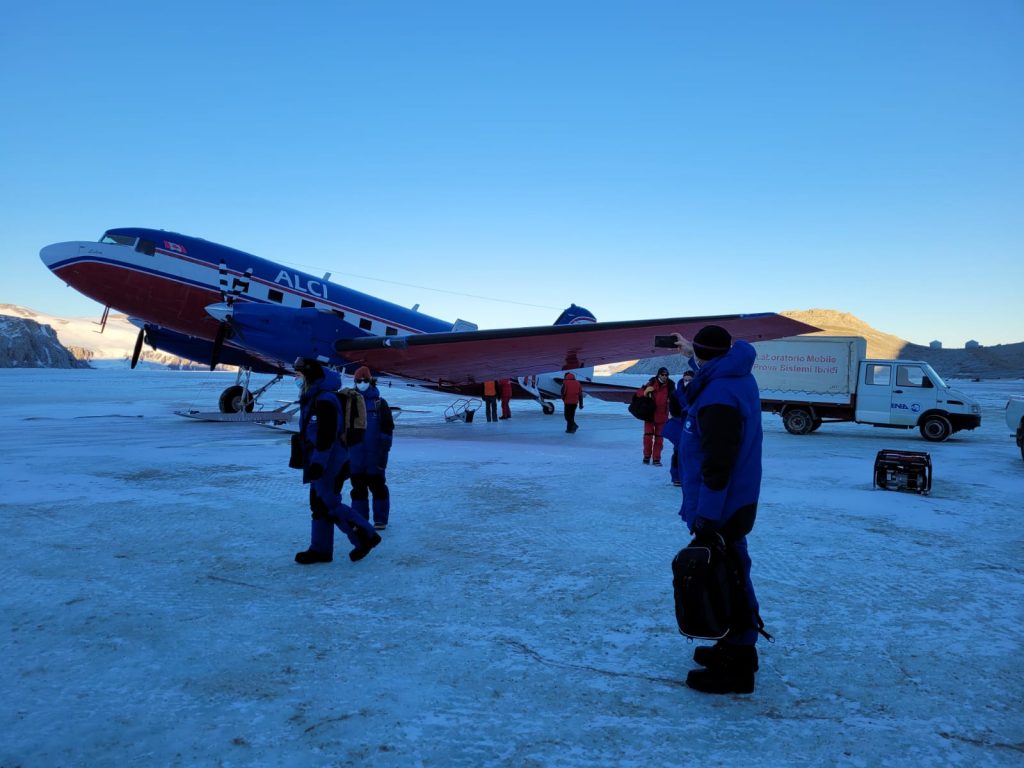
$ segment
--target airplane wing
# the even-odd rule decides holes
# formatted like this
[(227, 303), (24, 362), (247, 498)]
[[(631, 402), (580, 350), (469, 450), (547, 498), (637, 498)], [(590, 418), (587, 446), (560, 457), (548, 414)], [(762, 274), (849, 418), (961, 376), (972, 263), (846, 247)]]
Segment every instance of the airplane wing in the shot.
[(821, 330), (813, 326), (773, 313), (761, 313), (592, 323), (577, 325), (546, 326), (449, 333), (430, 333), (402, 336), (343, 338), (334, 343), (334, 351), (346, 360), (391, 375), (446, 384), (477, 382), (495, 378), (530, 375), (671, 354), (671, 350), (654, 347), (654, 336), (679, 333), (690, 340), (705, 325), (716, 324), (726, 328), (734, 338), (753, 342), (803, 334)]

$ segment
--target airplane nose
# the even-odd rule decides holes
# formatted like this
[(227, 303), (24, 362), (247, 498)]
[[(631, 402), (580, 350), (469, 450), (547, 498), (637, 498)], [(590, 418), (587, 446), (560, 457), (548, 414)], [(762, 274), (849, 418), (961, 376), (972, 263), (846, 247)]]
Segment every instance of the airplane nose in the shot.
[(40, 258), (45, 265), (52, 270), (57, 265), (61, 262), (73, 256), (77, 255), (79, 243), (75, 242), (66, 242), (53, 244), (43, 247), (40, 251)]

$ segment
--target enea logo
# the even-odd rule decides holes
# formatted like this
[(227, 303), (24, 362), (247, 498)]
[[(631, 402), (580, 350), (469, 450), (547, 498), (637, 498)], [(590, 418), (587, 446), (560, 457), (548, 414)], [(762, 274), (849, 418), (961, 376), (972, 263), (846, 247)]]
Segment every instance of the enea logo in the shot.
[(900, 403), (894, 402), (890, 404), (892, 409), (909, 410), (915, 413), (921, 412), (921, 405), (917, 403), (909, 405), (905, 403)]

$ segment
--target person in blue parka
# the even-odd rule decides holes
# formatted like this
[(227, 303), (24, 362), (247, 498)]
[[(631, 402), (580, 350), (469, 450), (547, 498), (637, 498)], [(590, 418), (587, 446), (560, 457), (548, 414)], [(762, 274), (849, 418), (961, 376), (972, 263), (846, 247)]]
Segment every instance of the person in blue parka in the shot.
[(300, 434), (305, 440), (303, 483), (310, 483), (311, 539), (309, 548), (296, 554), (294, 559), (301, 564), (332, 562), (335, 526), (345, 533), (353, 547), (349, 554), (351, 561), (361, 560), (382, 540), (367, 520), (341, 501), (339, 477), (343, 473), (349, 459), (349, 448), (342, 442), (341, 434), (344, 416), (337, 392), (342, 380), (337, 372), (325, 368), (315, 359), (301, 358), (295, 361), (294, 367), (301, 386), (300, 407)]
[[(738, 339), (734, 344), (728, 330), (711, 324), (701, 329), (693, 338), (691, 367), (697, 371), (688, 386), (680, 383), (675, 394), (685, 410), (679, 444), (683, 498), (680, 515), (690, 532), (696, 536), (720, 534), (738, 562), (744, 576), (750, 623), (745, 630), (731, 634), (713, 646), (696, 648), (693, 660), (705, 668), (690, 671), (685, 682), (690, 687), (706, 693), (751, 693), (758, 664), (755, 645), (760, 628), (759, 607), (750, 577), (751, 564), (746, 537), (753, 528), (758, 504), (762, 470), (762, 433), (759, 389), (751, 371), (757, 354), (751, 344)], [(688, 344), (681, 343), (685, 355)]]
[(370, 494), (372, 493), (372, 519), (375, 530), (385, 530), (389, 522), (390, 506), (389, 489), (386, 482), (386, 469), (393, 438), (394, 423), (389, 404), (382, 398), (369, 369), (364, 365), (355, 370), (354, 378), (355, 386), (364, 398), (366, 407), (366, 429), (362, 441), (350, 449), (351, 496), (352, 506), (364, 519), (370, 520)]

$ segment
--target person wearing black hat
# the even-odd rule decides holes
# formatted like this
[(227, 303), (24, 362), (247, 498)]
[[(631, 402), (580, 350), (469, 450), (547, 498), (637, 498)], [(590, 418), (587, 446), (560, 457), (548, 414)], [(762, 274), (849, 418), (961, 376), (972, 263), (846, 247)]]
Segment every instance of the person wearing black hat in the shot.
[(334, 526), (345, 533), (353, 547), (348, 556), (353, 561), (361, 560), (382, 540), (369, 522), (341, 500), (341, 483), (337, 481), (348, 460), (348, 451), (340, 438), (341, 426), (345, 424), (344, 415), (337, 393), (341, 383), (339, 374), (312, 358), (298, 358), (293, 365), (301, 389), (299, 433), (305, 440), (303, 483), (310, 483), (311, 539), (309, 549), (295, 554), (295, 561), (304, 565), (333, 561)]
[(675, 385), (668, 375), (667, 367), (660, 367), (654, 377), (636, 391), (637, 396), (650, 398), (654, 403), (654, 411), (652, 417), (644, 422), (642, 463), (661, 467), (661, 457), (663, 446), (663, 429), (669, 418), (669, 405), (670, 397)]
[(693, 659), (703, 668), (689, 671), (685, 683), (693, 689), (708, 693), (752, 693), (758, 664), (756, 643), (759, 632), (763, 633), (758, 604), (750, 577), (751, 564), (746, 537), (754, 527), (761, 483), (762, 438), (760, 396), (752, 370), (757, 355), (753, 346), (742, 340), (734, 341), (726, 328), (709, 324), (696, 333), (691, 344), (679, 336), (679, 345), (684, 354), (693, 353), (688, 366), (696, 372), (691, 383), (677, 387), (676, 396), (686, 411), (679, 443), (683, 500), (680, 515), (691, 533), (698, 537), (719, 533), (735, 555), (742, 570), (749, 609), (747, 627), (710, 646), (696, 648)]

